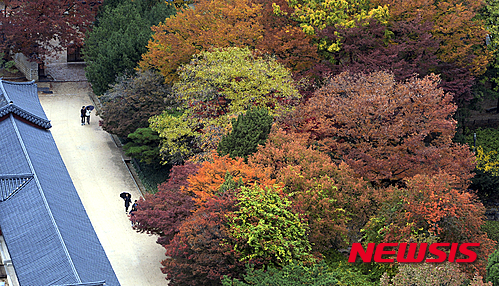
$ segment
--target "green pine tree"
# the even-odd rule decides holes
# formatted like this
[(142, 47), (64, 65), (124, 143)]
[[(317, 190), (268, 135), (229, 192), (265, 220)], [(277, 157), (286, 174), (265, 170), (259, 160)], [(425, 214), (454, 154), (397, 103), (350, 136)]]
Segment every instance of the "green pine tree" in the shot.
[(496, 251), (492, 253), (489, 257), (488, 262), (488, 264), (486, 268), (486, 275), (487, 279), (486, 280), (487, 282), (491, 281), (494, 285), (499, 285), (499, 252), (497, 249)]
[(239, 115), (237, 119), (232, 119), (232, 126), (233, 128), (231, 133), (223, 137), (220, 143), (219, 143), (217, 151), (221, 156), (229, 154), (230, 158), (241, 157), (247, 159), (247, 157), (257, 151), (258, 145), (264, 145), (268, 137), (273, 121), (273, 117), (269, 114), (267, 109), (261, 108), (252, 108), (244, 115)]
[(160, 160), (159, 147), (159, 138), (158, 134), (149, 128), (138, 128), (136, 131), (128, 135), (128, 139), (130, 139), (130, 142), (123, 146), (126, 155), (137, 159), (148, 164), (159, 164)]

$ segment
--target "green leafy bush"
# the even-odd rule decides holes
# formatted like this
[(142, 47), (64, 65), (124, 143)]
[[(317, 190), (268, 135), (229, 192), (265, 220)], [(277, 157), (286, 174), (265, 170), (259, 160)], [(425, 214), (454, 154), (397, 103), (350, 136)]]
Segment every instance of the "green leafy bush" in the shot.
[(308, 261), (312, 258), (310, 254), (311, 248), (306, 236), (308, 228), (308, 224), (297, 214), (293, 213), (290, 209), (291, 201), (284, 195), (281, 196), (282, 192), (281, 188), (277, 186), (272, 188), (263, 188), (255, 184), (252, 188), (245, 187), (241, 187), (237, 193), (236, 198), (238, 210), (231, 214), (229, 221), (229, 233), (239, 242), (234, 246), (234, 250), (242, 255), (241, 260), (264, 259), (269, 261), (269, 265), (281, 266), (298, 261)]
[(330, 269), (325, 262), (320, 262), (311, 266), (305, 266), (302, 264), (293, 263), (285, 266), (281, 269), (272, 267), (267, 270), (261, 269), (255, 270), (254, 267), (247, 266), (247, 272), (244, 276), (244, 281), (240, 281), (236, 279), (232, 280), (226, 277), (222, 280), (222, 285), (227, 286), (244, 286), (248, 285), (261, 286), (299, 286), (303, 285), (318, 286), (327, 286), (339, 285), (337, 280), (338, 274)]
[(136, 131), (128, 135), (129, 142), (123, 146), (126, 155), (132, 157), (141, 161), (147, 164), (159, 164), (161, 160), (159, 153), (159, 143), (160, 145), (159, 135), (150, 128), (138, 128)]

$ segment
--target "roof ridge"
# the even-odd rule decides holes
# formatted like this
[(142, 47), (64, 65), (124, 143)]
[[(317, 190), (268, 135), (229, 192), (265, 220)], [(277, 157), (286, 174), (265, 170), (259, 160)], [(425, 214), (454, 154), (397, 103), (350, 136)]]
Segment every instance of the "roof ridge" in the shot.
[(26, 110), (11, 102), (11, 103), (4, 106), (0, 107), (0, 117), (2, 117), (10, 113), (16, 114), (22, 118), (27, 120), (32, 123), (37, 125), (45, 129), (48, 129), (52, 127), (50, 120), (48, 120), (32, 113)]
[(10, 118), (21, 147), (32, 174), (33, 174), (33, 178), (37, 186), (42, 199), (49, 216), (56, 231), (59, 239), (67, 258), (76, 280), (77, 280), (77, 283), (82, 283), (81, 279), (71, 256), (69, 253), (67, 246), (62, 235), (52, 212), (49, 205), (40, 182), (38, 178), (28, 152), (16, 123), (16, 122), (11, 114)]

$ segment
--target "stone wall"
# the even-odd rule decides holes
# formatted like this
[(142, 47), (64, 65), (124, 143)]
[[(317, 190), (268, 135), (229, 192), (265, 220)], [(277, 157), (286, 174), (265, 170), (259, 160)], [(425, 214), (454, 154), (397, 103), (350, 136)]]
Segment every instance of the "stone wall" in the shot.
[(38, 71), (38, 63), (28, 61), (26, 57), (21, 53), (17, 53), (13, 56), (16, 68), (20, 71), (25, 75), (26, 79), (31, 80), (37, 81), (39, 80)]

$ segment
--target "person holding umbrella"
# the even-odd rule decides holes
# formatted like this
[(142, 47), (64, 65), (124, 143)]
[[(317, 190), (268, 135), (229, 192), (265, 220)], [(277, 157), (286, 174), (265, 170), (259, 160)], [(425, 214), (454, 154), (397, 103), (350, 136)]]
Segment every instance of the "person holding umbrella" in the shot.
[(120, 197), (124, 200), (125, 208), (125, 213), (128, 213), (128, 209), (132, 200), (131, 199), (131, 194), (127, 192), (122, 192), (120, 195)]
[(90, 116), (91, 112), (94, 108), (94, 107), (90, 105), (86, 107), (86, 110), (85, 115), (87, 120), (87, 124), (90, 124)]

